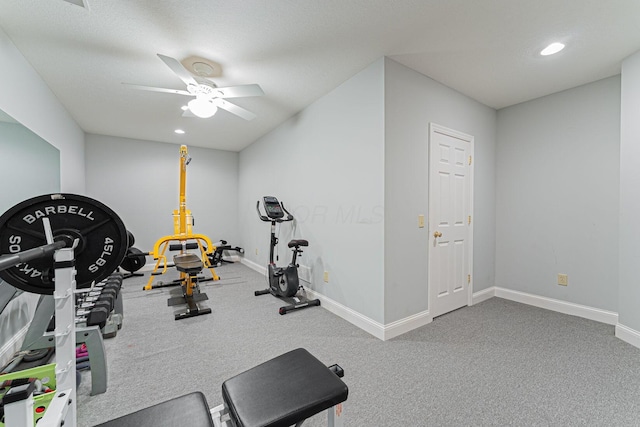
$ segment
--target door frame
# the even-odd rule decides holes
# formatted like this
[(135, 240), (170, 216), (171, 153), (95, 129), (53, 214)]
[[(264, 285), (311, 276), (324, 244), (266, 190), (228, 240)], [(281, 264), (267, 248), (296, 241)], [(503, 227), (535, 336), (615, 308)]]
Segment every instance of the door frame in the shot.
[(469, 214), (472, 220), (468, 230), (468, 269), (470, 276), (467, 292), (467, 306), (471, 306), (473, 301), (473, 284), (474, 280), (473, 267), (473, 241), (475, 217), (474, 214), (474, 168), (475, 164), (474, 145), (474, 136), (460, 132), (432, 122), (429, 122), (429, 136), (427, 152), (428, 156), (427, 166), (428, 172), (427, 174), (428, 178), (427, 188), (428, 194), (428, 216), (427, 249), (428, 264), (427, 281), (428, 309), (430, 314), (429, 318), (433, 319), (431, 283), (431, 266), (432, 262), (431, 239), (431, 234), (433, 229), (432, 218), (434, 210), (432, 205), (434, 202), (430, 196), (431, 190), (432, 179), (431, 156), (434, 133), (440, 133), (469, 143), (469, 154), (471, 157), (471, 163), (469, 166)]

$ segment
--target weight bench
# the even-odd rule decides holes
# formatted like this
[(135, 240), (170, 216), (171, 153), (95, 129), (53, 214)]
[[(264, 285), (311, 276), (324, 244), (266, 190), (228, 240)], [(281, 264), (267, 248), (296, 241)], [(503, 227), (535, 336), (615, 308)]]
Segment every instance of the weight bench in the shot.
[(156, 427), (160, 426), (175, 427), (215, 427), (204, 395), (200, 392), (194, 392), (155, 405), (107, 422), (94, 427)]
[(175, 267), (178, 271), (186, 273), (190, 275), (196, 275), (201, 272), (204, 266), (201, 260), (197, 255), (190, 253), (186, 253), (184, 254), (178, 254), (173, 257)]
[(342, 402), (346, 401), (349, 389), (339, 377), (343, 375), (342, 369), (336, 365), (328, 368), (306, 350), (299, 348), (272, 359), (242, 373), (224, 382), (222, 386), (223, 404), (210, 410), (203, 394), (199, 392), (191, 393), (107, 422), (95, 427), (156, 427), (160, 426), (219, 427), (277, 427), (300, 426), (308, 418), (328, 409), (328, 427), (343, 426)]
[(175, 267), (180, 273), (181, 277), (180, 282), (182, 286), (183, 296), (168, 298), (168, 305), (170, 306), (187, 303), (187, 310), (175, 314), (175, 320), (198, 316), (201, 315), (211, 313), (211, 309), (206, 307), (199, 307), (197, 303), (208, 299), (207, 295), (199, 292), (198, 285), (198, 275), (204, 267), (202, 260), (197, 255), (189, 253), (175, 255), (173, 259)]

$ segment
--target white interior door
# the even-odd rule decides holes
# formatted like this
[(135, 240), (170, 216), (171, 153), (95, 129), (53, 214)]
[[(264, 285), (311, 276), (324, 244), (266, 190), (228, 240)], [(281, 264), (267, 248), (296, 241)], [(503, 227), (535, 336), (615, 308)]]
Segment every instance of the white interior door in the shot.
[(473, 137), (432, 123), (430, 125), (429, 140), (429, 308), (430, 316), (436, 317), (471, 303), (472, 235), (472, 189)]

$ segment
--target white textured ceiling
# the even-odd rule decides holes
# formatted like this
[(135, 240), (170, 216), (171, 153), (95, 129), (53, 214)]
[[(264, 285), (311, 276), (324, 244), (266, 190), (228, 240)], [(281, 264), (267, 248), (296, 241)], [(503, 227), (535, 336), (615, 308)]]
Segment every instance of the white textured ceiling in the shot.
[[(87, 9), (59, 0), (0, 0), (0, 25), (85, 132), (239, 151), (380, 57), (387, 56), (485, 104), (497, 109), (617, 74), (622, 60), (640, 48), (640, 0), (181, 0), (86, 0)], [(214, 80), (219, 87), (258, 83), (267, 95), (257, 98), (238, 98), (231, 101), (257, 114), (257, 119), (249, 122), (221, 110), (212, 119), (182, 118), (180, 108), (186, 97), (170, 94), (132, 90), (121, 82), (180, 89), (185, 86), (155, 54), (160, 53), (181, 60), (191, 56), (205, 57), (222, 65), (222, 75)], [(540, 57), (538, 52), (551, 41), (563, 41), (568, 47), (552, 57)], [(181, 136), (172, 131), (181, 127), (188, 133)]]

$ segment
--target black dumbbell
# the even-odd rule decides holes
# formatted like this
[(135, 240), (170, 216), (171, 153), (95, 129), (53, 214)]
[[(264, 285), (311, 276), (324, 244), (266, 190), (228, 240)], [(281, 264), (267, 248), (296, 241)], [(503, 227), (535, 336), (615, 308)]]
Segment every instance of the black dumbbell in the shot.
[(113, 310), (117, 293), (114, 289), (105, 289), (100, 292), (96, 291), (92, 291), (86, 294), (80, 302), (80, 304), (85, 303), (91, 304), (100, 301), (104, 301), (108, 302), (109, 306), (109, 312)]
[(80, 309), (77, 313), (76, 322), (82, 322), (89, 326), (97, 326), (102, 329), (106, 325), (107, 319), (108, 321), (110, 311), (106, 307), (102, 306), (94, 306), (88, 310), (84, 309)]

